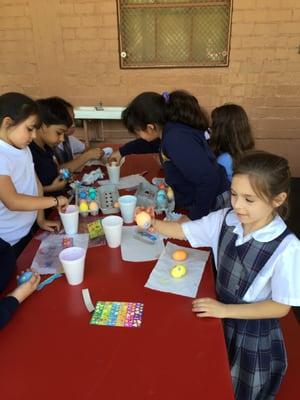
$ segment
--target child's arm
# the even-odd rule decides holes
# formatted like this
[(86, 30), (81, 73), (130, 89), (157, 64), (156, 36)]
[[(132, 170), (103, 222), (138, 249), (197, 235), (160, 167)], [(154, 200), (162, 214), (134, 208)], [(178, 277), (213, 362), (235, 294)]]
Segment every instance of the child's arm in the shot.
[(160, 145), (162, 140), (158, 138), (150, 142), (146, 141), (142, 139), (138, 139), (128, 142), (119, 148), (119, 150), (114, 151), (109, 158), (109, 162), (115, 161), (119, 163), (122, 157), (133, 154), (142, 154), (155, 153), (159, 153)]
[(38, 273), (34, 271), (33, 275), (31, 277), (27, 282), (23, 283), (15, 288), (9, 295), (10, 296), (14, 297), (19, 301), (17, 302), (21, 303), (31, 294), (36, 290), (41, 278), (39, 274)]
[(145, 211), (151, 218), (151, 226), (148, 231), (154, 231), (158, 232), (167, 237), (170, 238), (181, 240), (186, 240), (186, 238), (183, 231), (180, 223), (176, 222), (164, 221), (154, 219), (155, 215), (154, 208), (152, 207), (145, 208), (143, 207), (137, 207), (135, 211), (135, 220), (137, 216), (137, 215), (143, 211)]
[(152, 226), (152, 230), (156, 231), (169, 238), (182, 240), (186, 240), (181, 224), (176, 222), (170, 222), (153, 219), (151, 220)]
[(1, 175), (0, 178), (0, 199), (7, 208), (12, 211), (32, 211), (49, 208), (56, 206), (63, 207), (69, 203), (66, 198), (62, 196), (56, 197), (47, 197), (33, 196), (17, 193), (15, 188), (10, 177), (9, 176)]
[[(45, 215), (44, 210), (38, 210), (37, 221), (38, 226), (42, 229), (51, 232), (56, 231), (58, 232), (60, 228), (60, 221), (52, 221), (45, 219)], [(43, 188), (37, 176), (36, 175), (36, 180), (38, 188), (38, 196), (41, 197), (44, 195)]]
[(40, 276), (38, 273), (34, 272), (33, 276), (26, 282), (17, 287), (15, 290), (5, 297), (0, 301), (0, 329), (4, 327), (9, 321), (21, 302), (23, 302), (29, 295), (35, 291), (40, 281)]
[(91, 148), (89, 149), (83, 153), (78, 155), (77, 157), (72, 160), (60, 165), (59, 167), (62, 168), (66, 168), (73, 172), (80, 168), (90, 160), (96, 159), (100, 159), (104, 154), (103, 150), (99, 148)]
[(225, 304), (211, 298), (200, 298), (193, 301), (192, 310), (199, 317), (213, 317), (220, 318), (243, 319), (258, 319), (281, 318), (288, 314), (290, 306), (270, 300), (255, 303), (241, 304)]
[(58, 192), (63, 190), (67, 184), (67, 181), (60, 178), (59, 174), (52, 182), (51, 184), (43, 187), (45, 193)]

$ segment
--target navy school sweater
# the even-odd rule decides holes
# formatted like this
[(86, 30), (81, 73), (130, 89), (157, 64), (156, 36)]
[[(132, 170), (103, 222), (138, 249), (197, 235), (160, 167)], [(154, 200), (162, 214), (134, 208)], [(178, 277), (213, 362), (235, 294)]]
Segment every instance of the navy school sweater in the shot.
[(142, 139), (135, 140), (126, 144), (119, 149), (122, 156), (131, 154), (152, 153), (160, 153), (165, 175), (166, 183), (174, 189), (176, 206), (187, 209), (189, 217), (194, 220), (202, 217), (206, 215), (213, 209), (217, 196), (229, 189), (229, 183), (226, 178), (226, 173), (223, 167), (218, 164), (215, 157), (206, 140), (203, 132), (184, 124), (169, 122), (164, 127), (161, 139), (156, 139), (152, 142), (148, 142)]

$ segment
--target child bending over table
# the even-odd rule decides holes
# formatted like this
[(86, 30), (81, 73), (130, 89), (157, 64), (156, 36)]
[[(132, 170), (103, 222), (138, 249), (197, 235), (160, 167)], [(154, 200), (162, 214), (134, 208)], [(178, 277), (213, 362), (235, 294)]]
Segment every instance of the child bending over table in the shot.
[(121, 157), (129, 154), (152, 153), (159, 153), (164, 170), (166, 182), (174, 191), (176, 206), (187, 210), (190, 219), (196, 219), (208, 214), (216, 205), (216, 198), (229, 189), (229, 183), (226, 178), (225, 170), (218, 164), (215, 157), (206, 140), (205, 132), (208, 128), (208, 120), (205, 113), (194, 96), (185, 91), (178, 90), (170, 93), (159, 94), (152, 92), (145, 92), (135, 97), (122, 114), (122, 121), (127, 129), (140, 138), (128, 143), (112, 154), (109, 161), (115, 160), (119, 161)]

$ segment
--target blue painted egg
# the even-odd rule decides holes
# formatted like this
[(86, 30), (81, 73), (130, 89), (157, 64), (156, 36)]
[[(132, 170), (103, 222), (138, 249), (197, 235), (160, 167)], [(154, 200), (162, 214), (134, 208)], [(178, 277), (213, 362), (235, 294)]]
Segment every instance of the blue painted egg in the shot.
[(161, 189), (157, 192), (157, 196), (162, 196), (166, 197), (166, 193), (165, 190)]
[(81, 199), (85, 199), (87, 196), (86, 192), (85, 191), (81, 191), (79, 194), (79, 196)]
[(18, 277), (18, 284), (20, 285), (28, 281), (32, 277), (33, 273), (32, 271), (27, 271), (22, 274), (22, 275)]

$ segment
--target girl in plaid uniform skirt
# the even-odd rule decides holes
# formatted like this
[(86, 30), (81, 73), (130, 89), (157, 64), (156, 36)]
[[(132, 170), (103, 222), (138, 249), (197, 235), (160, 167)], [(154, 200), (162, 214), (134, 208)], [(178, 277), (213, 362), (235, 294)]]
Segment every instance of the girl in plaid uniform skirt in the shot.
[(213, 317), (222, 318), (224, 322), (224, 330), (236, 400), (274, 400), (287, 367), (285, 347), (278, 319), (286, 315), (292, 306), (300, 306), (300, 272), (298, 265), (300, 254), (300, 242), (287, 228), (282, 218), (287, 215), (287, 200), (289, 192), (290, 174), (288, 164), (284, 158), (265, 152), (254, 151), (245, 154), (235, 169), (231, 187), (231, 197), (232, 209), (218, 210), (201, 219), (184, 223), (166, 222), (152, 219), (152, 228), (169, 237), (179, 239), (187, 239), (192, 247), (212, 247), (217, 273), (216, 286), (217, 300), (209, 298), (199, 298), (193, 301), (192, 311), (199, 317)]

